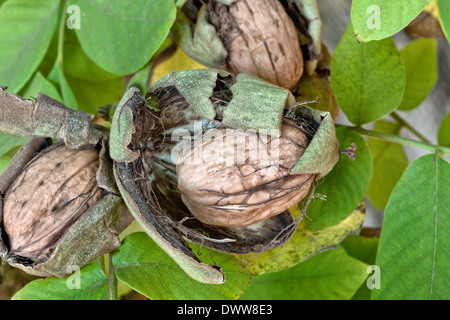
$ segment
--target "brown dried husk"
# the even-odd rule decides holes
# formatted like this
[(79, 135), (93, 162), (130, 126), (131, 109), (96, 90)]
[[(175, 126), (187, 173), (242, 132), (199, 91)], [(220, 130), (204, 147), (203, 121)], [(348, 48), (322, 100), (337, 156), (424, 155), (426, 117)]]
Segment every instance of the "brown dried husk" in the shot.
[(208, 1), (208, 8), (209, 18), (218, 31), (219, 36), (222, 40), (228, 53), (227, 60), (227, 68), (235, 74), (244, 73), (252, 74), (279, 86), (290, 89), (296, 85), (302, 74), (304, 66), (303, 57), (295, 25), (278, 0), (237, 0), (230, 5), (226, 5), (216, 1)]
[(314, 178), (314, 174), (301, 174), (291, 175), (290, 170), (298, 161), (308, 146), (308, 138), (292, 120), (284, 119), (281, 128), (281, 136), (270, 136), (253, 131), (247, 131), (225, 128), (224, 127), (206, 132), (201, 141), (187, 150), (186, 154), (181, 154), (177, 165), (178, 187), (182, 194), (182, 200), (196, 218), (206, 224), (231, 227), (245, 227), (279, 214), (283, 212), (302, 200), (308, 194), (312, 182)]
[(65, 231), (94, 203), (103, 198), (101, 189), (97, 186), (96, 175), (99, 165), (99, 151), (94, 149), (72, 150), (63, 145), (56, 145), (46, 149), (40, 153), (29, 163), (24, 167), (22, 172), (9, 188), (4, 198), (3, 217), (3, 226), (8, 238), (10, 249), (9, 255), (14, 255), (30, 263), (37, 264), (47, 260), (53, 251), (58, 240)]

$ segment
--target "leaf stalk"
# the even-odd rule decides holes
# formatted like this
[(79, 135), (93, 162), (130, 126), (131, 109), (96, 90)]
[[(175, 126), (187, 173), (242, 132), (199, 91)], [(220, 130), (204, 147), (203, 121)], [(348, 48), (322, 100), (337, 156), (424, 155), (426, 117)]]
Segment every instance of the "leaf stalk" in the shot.
[(108, 254), (108, 268), (109, 266), (107, 282), (109, 289), (109, 294), (110, 300), (118, 300), (117, 281), (116, 272), (116, 268), (113, 263), (112, 258), (112, 254)]
[(418, 138), (423, 142), (431, 144), (431, 142), (426, 138), (410, 125), (399, 115), (395, 112), (393, 112), (392, 114), (391, 112), (391, 117), (401, 126), (399, 127), (403, 127), (407, 129)]
[(386, 133), (369, 130), (359, 127), (345, 126), (354, 131), (362, 135), (367, 136), (386, 141), (390, 142), (409, 146), (429, 151), (434, 152), (438, 152), (443, 154), (450, 155), (450, 148), (438, 145), (435, 145), (428, 142), (420, 141), (409, 139)]

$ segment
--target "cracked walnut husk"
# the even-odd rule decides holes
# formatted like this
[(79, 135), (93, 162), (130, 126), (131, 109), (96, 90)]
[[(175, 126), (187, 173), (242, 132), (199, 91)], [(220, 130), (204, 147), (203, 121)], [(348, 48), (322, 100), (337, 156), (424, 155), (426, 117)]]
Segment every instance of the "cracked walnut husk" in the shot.
[(283, 245), (295, 231), (296, 222), (288, 209), (307, 195), (312, 183), (327, 174), (338, 161), (338, 146), (331, 114), (298, 105), (289, 90), (274, 85), (248, 74), (233, 75), (223, 70), (206, 69), (174, 72), (159, 80), (144, 97), (138, 89), (131, 88), (119, 103), (112, 122), (110, 151), (117, 183), (122, 196), (135, 218), (154, 241), (159, 245), (194, 279), (207, 283), (222, 283), (224, 278), (219, 267), (202, 264), (187, 244), (186, 240), (224, 252), (233, 254), (258, 253)]
[[(45, 277), (52, 276), (63, 277), (72, 272), (74, 267), (80, 268), (88, 263), (120, 246), (119, 233), (132, 222), (133, 218), (123, 202), (115, 183), (112, 168), (112, 161), (108, 155), (107, 130), (91, 123), (92, 116), (79, 111), (71, 110), (41, 93), (36, 101), (25, 100), (0, 88), (0, 129), (6, 133), (31, 137), (30, 142), (19, 149), (7, 168), (0, 176), (0, 256), (2, 261), (34, 275)], [(58, 140), (54, 145), (51, 138)]]
[(294, 88), (305, 70), (308, 75), (313, 73), (318, 61), (322, 58), (321, 51), (321, 21), (315, 0), (210, 0), (204, 1), (188, 0), (178, 9), (177, 19), (172, 29), (173, 38), (186, 53), (194, 59), (208, 67), (217, 68), (222, 68), (235, 74), (244, 73), (252, 74), (269, 82), (288, 89)]

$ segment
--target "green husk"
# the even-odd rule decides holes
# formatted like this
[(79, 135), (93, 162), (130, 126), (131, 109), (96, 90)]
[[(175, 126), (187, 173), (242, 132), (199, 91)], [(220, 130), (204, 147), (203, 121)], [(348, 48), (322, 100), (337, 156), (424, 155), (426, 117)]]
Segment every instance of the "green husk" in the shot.
[(27, 137), (51, 137), (55, 139), (61, 140), (70, 148), (76, 149), (88, 144), (95, 145), (99, 142), (101, 138), (108, 134), (106, 129), (92, 123), (93, 116), (84, 112), (68, 108), (59, 102), (41, 93), (37, 97), (36, 101), (30, 100), (25, 100), (20, 97), (6, 91), (5, 88), (0, 87), (0, 130), (9, 134)]

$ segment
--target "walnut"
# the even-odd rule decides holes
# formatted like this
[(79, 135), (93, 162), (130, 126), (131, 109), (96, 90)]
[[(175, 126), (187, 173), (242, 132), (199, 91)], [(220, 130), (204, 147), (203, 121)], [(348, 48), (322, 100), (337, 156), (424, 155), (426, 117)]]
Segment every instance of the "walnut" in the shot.
[(219, 35), (224, 43), (228, 53), (227, 61), (228, 69), (235, 73), (247, 73), (255, 75), (267, 81), (285, 88), (291, 89), (296, 85), (303, 72), (303, 57), (298, 38), (297, 32), (294, 24), (278, 0), (238, 0), (229, 5), (218, 2), (209, 2), (214, 7), (208, 11), (212, 24), (216, 26)]
[(4, 230), (9, 238), (10, 252), (14, 254), (36, 262), (46, 260), (52, 252), (54, 245), (63, 233), (95, 202), (102, 198), (102, 191), (97, 187), (96, 174), (99, 167), (99, 154), (98, 150), (88, 149), (79, 151), (70, 149), (62, 145), (46, 149), (31, 161), (23, 170), (11, 186), (5, 196), (3, 212), (3, 220)]
[(290, 174), (290, 170), (298, 161), (308, 146), (308, 141), (307, 137), (292, 120), (284, 119), (279, 136), (267, 136), (254, 131), (247, 131), (232, 129), (224, 127), (207, 132), (198, 144), (179, 157), (177, 165), (178, 187), (181, 192), (183, 201), (193, 215), (205, 224), (233, 227), (244, 227), (280, 214), (303, 199), (307, 194), (314, 179), (315, 174)]

